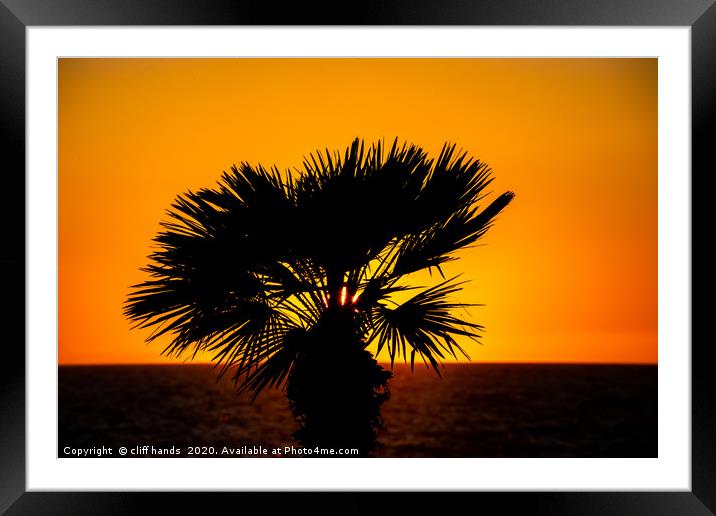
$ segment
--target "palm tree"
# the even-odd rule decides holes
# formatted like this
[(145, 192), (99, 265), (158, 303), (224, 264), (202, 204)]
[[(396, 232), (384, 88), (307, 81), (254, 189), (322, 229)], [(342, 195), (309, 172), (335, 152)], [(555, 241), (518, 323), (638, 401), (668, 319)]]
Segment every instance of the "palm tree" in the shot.
[[(170, 356), (194, 355), (201, 350), (211, 353), (221, 376), (231, 370), (235, 384), (255, 397), (265, 388), (284, 387), (298, 427), (295, 438), (306, 447), (358, 448), (364, 456), (376, 447), (376, 429), (381, 428), (380, 406), (389, 396), (388, 380), (393, 374), (381, 367), (366, 347), (373, 342), (390, 356), (391, 370), (397, 357), (409, 358), (412, 369), (417, 357), (440, 374), (441, 360), (447, 356), (468, 355), (455, 338), (477, 339), (483, 327), (460, 317), (465, 305), (451, 299), (463, 283), (443, 275), (442, 264), (455, 259), (454, 252), (475, 242), (487, 232), (497, 214), (513, 199), (513, 192), (504, 192), (485, 206), (480, 205), (492, 180), (488, 166), (445, 143), (437, 159), (431, 159), (419, 146), (393, 143), (388, 152), (379, 141), (368, 148), (356, 138), (343, 154), (318, 152), (307, 157), (295, 175), (244, 163), (224, 174), (217, 187), (183, 194), (175, 200), (155, 241), (158, 246), (145, 270), (151, 277), (132, 289), (124, 313), (141, 328), (154, 327), (148, 342), (168, 333), (172, 340), (163, 352)], [(436, 285), (422, 289), (406, 282), (412, 274), (426, 269), (442, 276)]]

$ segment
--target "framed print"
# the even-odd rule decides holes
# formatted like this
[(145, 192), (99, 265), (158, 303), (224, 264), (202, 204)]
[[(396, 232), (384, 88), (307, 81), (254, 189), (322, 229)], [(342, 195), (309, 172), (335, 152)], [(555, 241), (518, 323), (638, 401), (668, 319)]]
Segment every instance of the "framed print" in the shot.
[[(709, 346), (695, 332), (706, 319), (692, 295), (711, 286), (695, 257), (693, 231), (708, 215), (693, 212), (699, 181), (713, 165), (706, 134), (714, 119), (712, 72), (716, 10), (709, 1), (651, 7), (635, 1), (617, 10), (593, 4), (537, 10), (524, 3), (367, 8), (355, 18), (331, 10), (271, 13), (252, 4), (185, 6), (50, 4), (35, 1), (3, 5), (2, 62), (6, 155), (17, 158), (8, 176), (6, 280), (15, 293), (5, 313), (9, 328), (24, 319), (24, 348), (7, 346), (2, 507), (10, 513), (139, 513), (153, 503), (179, 513), (200, 511), (209, 496), (252, 498), (255, 491), (330, 491), (334, 506), (358, 512), (379, 502), (374, 491), (405, 491), (420, 505), (422, 491), (460, 492), (505, 510), (558, 514), (710, 514), (716, 506)], [(291, 508), (302, 495), (287, 493), (273, 499), (278, 513)], [(306, 503), (322, 505), (324, 493), (313, 493)]]

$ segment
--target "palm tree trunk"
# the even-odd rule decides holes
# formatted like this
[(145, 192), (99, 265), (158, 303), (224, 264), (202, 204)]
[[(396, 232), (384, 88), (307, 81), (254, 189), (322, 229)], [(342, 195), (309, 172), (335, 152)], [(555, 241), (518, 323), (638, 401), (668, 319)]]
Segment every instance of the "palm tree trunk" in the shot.
[(288, 379), (287, 392), (290, 407), (299, 426), (293, 437), (305, 448), (319, 448), (319, 453), (311, 455), (331, 456), (330, 449), (358, 449), (358, 456), (367, 456), (377, 448), (377, 430), (382, 428), (381, 406), (389, 397), (388, 381), (392, 373), (383, 369), (365, 348), (365, 343), (357, 338), (350, 312), (339, 307), (331, 307), (325, 314), (311, 336), (310, 343), (298, 356)]

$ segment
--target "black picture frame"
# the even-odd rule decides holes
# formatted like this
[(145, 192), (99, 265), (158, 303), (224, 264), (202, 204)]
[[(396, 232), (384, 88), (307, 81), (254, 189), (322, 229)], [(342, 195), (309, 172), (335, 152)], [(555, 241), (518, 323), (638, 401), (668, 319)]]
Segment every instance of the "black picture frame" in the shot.
[[(688, 492), (597, 492), (451, 493), (449, 507), (468, 506), (484, 512), (497, 507), (501, 513), (571, 514), (695, 515), (716, 513), (716, 403), (710, 394), (716, 391), (716, 376), (710, 371), (714, 352), (706, 331), (709, 303), (697, 304), (698, 295), (712, 292), (714, 273), (698, 247), (708, 245), (694, 238), (695, 233), (708, 231), (710, 220), (703, 197), (709, 193), (705, 183), (716, 168), (711, 135), (716, 124), (716, 8), (713, 0), (511, 0), (495, 1), (436, 0), (365, 1), (356, 5), (295, 3), (283, 7), (266, 2), (215, 0), (0, 0), (0, 144), (2, 169), (2, 251), (0, 259), (5, 297), (0, 315), (5, 332), (0, 357), (0, 511), (9, 514), (142, 514), (160, 509), (163, 514), (203, 514), (219, 504), (245, 508), (258, 504), (264, 514), (294, 513), (297, 506), (306, 505), (315, 512), (357, 514), (384, 510), (383, 493), (272, 493), (269, 497), (256, 493), (120, 493), (26, 492), (25, 434), (25, 330), (25, 259), (25, 31), (30, 26), (99, 25), (412, 25), (690, 26), (692, 61), (692, 278), (698, 275), (698, 282), (692, 281), (692, 490)], [(401, 500), (401, 512), (429, 508), (436, 501), (419, 492)]]

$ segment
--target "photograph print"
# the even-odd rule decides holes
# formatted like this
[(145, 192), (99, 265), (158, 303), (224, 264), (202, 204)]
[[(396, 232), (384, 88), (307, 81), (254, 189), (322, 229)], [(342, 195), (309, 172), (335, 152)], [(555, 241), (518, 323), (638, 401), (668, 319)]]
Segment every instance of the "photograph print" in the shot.
[(80, 458), (533, 457), (658, 457), (657, 172), (657, 58), (60, 58), (58, 68), (58, 457)]

